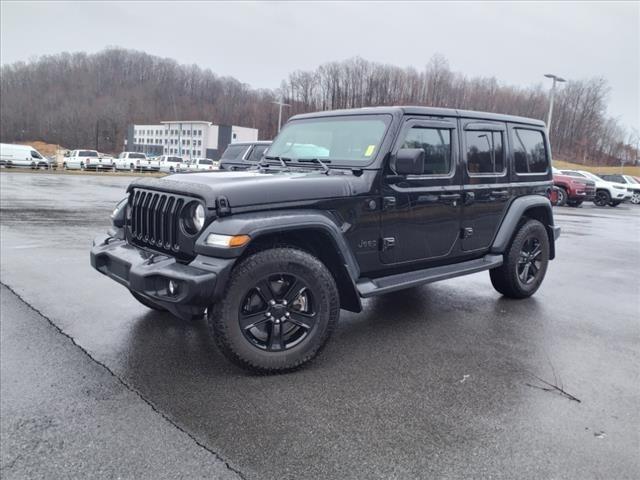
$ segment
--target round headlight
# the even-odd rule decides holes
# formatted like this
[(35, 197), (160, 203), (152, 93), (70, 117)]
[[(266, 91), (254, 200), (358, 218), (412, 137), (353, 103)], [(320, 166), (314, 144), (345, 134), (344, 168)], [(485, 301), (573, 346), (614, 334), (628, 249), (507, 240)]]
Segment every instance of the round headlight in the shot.
[(192, 221), (196, 231), (200, 231), (203, 228), (205, 220), (205, 214), (204, 207), (199, 203), (196, 208), (192, 210), (193, 214)]

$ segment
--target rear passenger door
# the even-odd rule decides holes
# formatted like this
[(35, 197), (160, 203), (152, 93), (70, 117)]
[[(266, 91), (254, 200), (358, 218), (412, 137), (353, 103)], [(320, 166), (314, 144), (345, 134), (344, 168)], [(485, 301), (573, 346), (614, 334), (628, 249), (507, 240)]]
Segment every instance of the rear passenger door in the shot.
[(463, 192), (463, 207), (461, 227), (462, 250), (468, 252), (485, 250), (489, 248), (501, 222), (512, 194), (508, 173), (506, 124), (502, 122), (480, 120), (460, 119), (461, 126)]

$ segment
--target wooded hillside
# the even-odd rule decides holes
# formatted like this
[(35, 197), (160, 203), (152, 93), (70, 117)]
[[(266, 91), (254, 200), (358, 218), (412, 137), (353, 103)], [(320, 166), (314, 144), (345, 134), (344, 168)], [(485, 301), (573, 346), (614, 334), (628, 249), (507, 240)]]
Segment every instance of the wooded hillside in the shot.
[[(421, 71), (371, 62), (358, 58), (324, 64), (314, 71), (298, 71), (289, 75), (279, 90), (254, 89), (231, 77), (220, 77), (212, 71), (135, 51), (113, 48), (94, 54), (66, 53), (3, 66), (0, 77), (0, 141), (7, 142), (42, 140), (72, 148), (97, 146), (103, 152), (118, 152), (122, 147), (127, 125), (131, 123), (157, 123), (163, 120), (184, 119), (208, 120), (218, 124), (233, 124), (258, 128), (262, 139), (273, 138), (277, 129), (277, 107), (272, 103), (282, 95), (291, 108), (284, 109), (285, 119), (291, 114), (318, 110), (378, 105), (424, 105), (499, 112), (545, 119), (548, 105), (548, 90), (542, 85), (524, 88), (503, 85), (494, 78), (470, 78), (450, 70), (446, 59), (435, 55)], [(562, 86), (556, 97), (551, 138), (554, 153), (562, 158), (589, 163), (634, 163), (637, 138), (606, 114), (608, 87), (604, 79), (571, 80)]]

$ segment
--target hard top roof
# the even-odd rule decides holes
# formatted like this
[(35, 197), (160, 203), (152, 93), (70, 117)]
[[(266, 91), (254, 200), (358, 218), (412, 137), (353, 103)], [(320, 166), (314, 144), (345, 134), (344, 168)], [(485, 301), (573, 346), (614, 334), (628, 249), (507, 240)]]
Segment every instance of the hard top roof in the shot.
[(444, 117), (455, 117), (518, 123), (544, 127), (545, 123), (541, 120), (518, 116), (485, 112), (466, 110), (443, 108), (416, 106), (391, 106), (389, 107), (368, 107), (352, 109), (336, 110), (318, 112), (295, 115), (291, 120), (319, 117), (350, 115), (381, 114), (393, 114), (418, 115)]

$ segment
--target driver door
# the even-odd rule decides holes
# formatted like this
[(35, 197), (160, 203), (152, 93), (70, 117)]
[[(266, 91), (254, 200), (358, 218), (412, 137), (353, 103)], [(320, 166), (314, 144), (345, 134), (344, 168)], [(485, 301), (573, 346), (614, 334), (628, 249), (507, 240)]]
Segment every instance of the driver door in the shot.
[(437, 261), (451, 258), (459, 254), (459, 243), (461, 220), (462, 198), (460, 169), (458, 163), (458, 146), (457, 121), (453, 118), (423, 119), (411, 118), (406, 120), (392, 150), (391, 167), (395, 156), (400, 148), (422, 148), (426, 154), (423, 173), (419, 175), (408, 175), (398, 182), (391, 177), (383, 177), (382, 193), (381, 236), (380, 260), (383, 264), (400, 266), (404, 263)]

